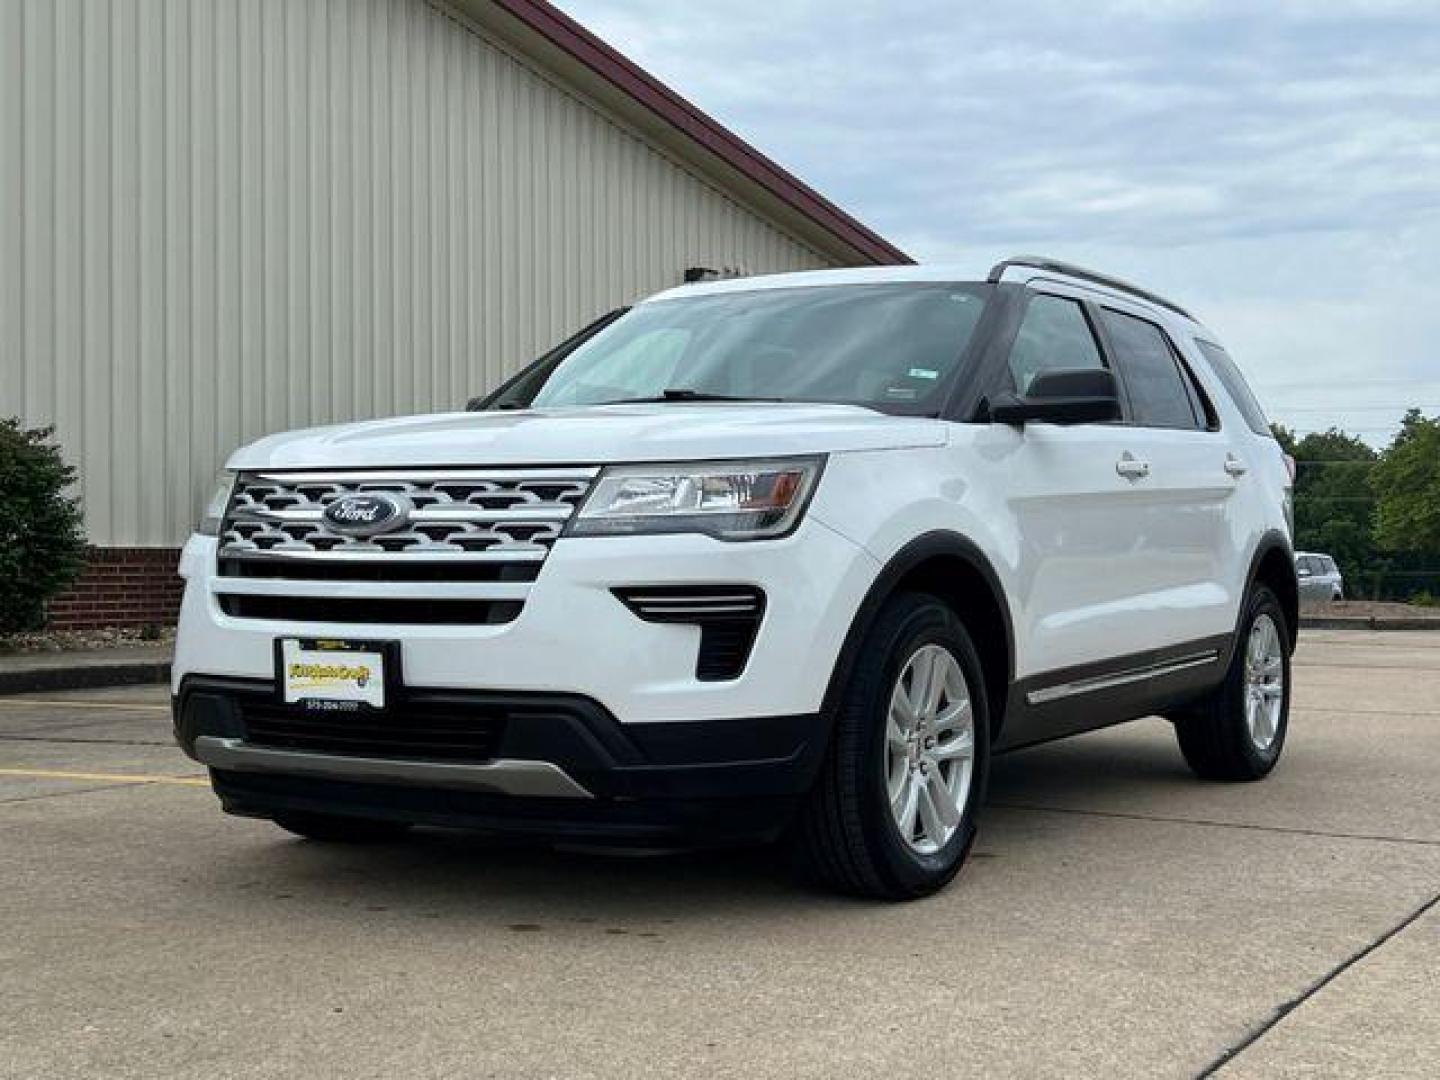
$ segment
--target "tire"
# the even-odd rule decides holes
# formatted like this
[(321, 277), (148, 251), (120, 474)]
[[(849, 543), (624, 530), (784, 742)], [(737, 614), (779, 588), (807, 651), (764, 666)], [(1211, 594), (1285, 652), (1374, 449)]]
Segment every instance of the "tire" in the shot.
[[(831, 744), (819, 778), (801, 810), (793, 840), (802, 871), (825, 886), (848, 894), (887, 900), (910, 900), (935, 892), (954, 878), (972, 847), (989, 767), (989, 712), (979, 657), (962, 622), (944, 602), (930, 594), (904, 593), (889, 599), (866, 636), (837, 706)], [(936, 695), (933, 720), (911, 713), (910, 731), (902, 741), (902, 721), (891, 727), (892, 707), (903, 718), (912, 693), (923, 700), (922, 679), (932, 685), (938, 677), (943, 687)], [(966, 759), (963, 705), (957, 703), (961, 688), (969, 699), (969, 755)], [(907, 816), (913, 789), (915, 805), (908, 840), (898, 819)], [(903, 810), (892, 812), (892, 793)]]
[(334, 843), (376, 843), (399, 839), (411, 828), (406, 823), (324, 814), (295, 812), (274, 815), (274, 823), (285, 830), (309, 840)]
[[(1207, 698), (1176, 718), (1175, 727), (1181, 752), (1194, 773), (1205, 780), (1252, 781), (1266, 777), (1278, 762), (1286, 739), (1291, 691), (1291, 671), (1287, 621), (1279, 601), (1267, 587), (1258, 584), (1251, 590), (1224, 683)], [(1278, 673), (1278, 709), (1270, 710), (1269, 702), (1275, 699), (1273, 680), (1252, 714), (1252, 674), (1257, 667), (1253, 653), (1256, 636), (1266, 637), (1266, 621), (1277, 637), (1274, 659), (1264, 668)]]

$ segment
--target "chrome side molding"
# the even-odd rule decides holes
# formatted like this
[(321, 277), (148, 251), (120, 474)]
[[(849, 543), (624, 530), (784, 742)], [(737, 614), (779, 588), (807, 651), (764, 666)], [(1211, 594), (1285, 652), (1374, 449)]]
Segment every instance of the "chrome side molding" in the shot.
[(1038, 705), (1081, 694), (1117, 687), (1172, 674), (1189, 669), (1217, 662), (1219, 658), (1218, 650), (1209, 650), (1134, 669), (1067, 682), (1030, 691), (1025, 696), (1029, 705)]

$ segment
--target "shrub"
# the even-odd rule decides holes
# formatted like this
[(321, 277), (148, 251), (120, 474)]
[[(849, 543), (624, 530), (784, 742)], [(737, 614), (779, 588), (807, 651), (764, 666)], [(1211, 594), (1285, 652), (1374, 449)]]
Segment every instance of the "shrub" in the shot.
[(79, 504), (66, 493), (76, 474), (65, 462), (58, 447), (49, 442), (54, 428), (24, 429), (16, 418), (0, 421), (0, 634), (37, 629), (43, 624), (46, 601), (73, 581), (83, 565), (85, 542)]

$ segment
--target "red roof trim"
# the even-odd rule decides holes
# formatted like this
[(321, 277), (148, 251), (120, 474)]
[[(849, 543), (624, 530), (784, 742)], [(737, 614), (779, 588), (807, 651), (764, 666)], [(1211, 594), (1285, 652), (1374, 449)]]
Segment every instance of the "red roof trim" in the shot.
[(735, 135), (577, 23), (544, 0), (494, 0), (502, 9), (715, 155), (792, 208), (878, 264), (910, 264), (914, 260)]

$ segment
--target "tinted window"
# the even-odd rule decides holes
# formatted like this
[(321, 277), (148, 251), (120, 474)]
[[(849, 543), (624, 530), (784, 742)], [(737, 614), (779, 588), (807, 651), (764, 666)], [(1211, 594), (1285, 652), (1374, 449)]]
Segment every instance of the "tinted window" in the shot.
[(1030, 300), (1010, 355), (1010, 367), (1017, 393), (1025, 394), (1036, 374), (1048, 370), (1104, 367), (1103, 359), (1083, 310), (1078, 302), (1044, 294), (1035, 294)]
[(1219, 346), (1197, 338), (1197, 344), (1244, 419), (1248, 427), (1258, 435), (1272, 436), (1267, 418), (1235, 363), (1225, 350)]
[(1195, 428), (1200, 427), (1173, 350), (1163, 331), (1155, 324), (1108, 309), (1102, 309), (1102, 319), (1130, 398), (1134, 423), (1144, 426), (1171, 428)]

